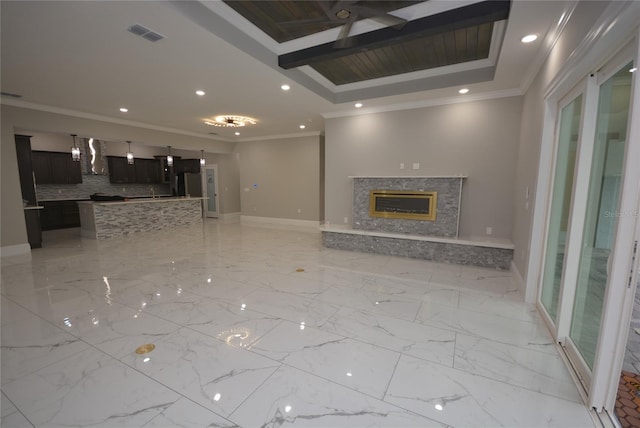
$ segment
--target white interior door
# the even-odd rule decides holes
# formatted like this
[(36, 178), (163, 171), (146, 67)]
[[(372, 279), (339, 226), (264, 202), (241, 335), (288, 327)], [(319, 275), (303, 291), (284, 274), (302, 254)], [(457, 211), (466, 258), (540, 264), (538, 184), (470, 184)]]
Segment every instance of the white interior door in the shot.
[(204, 192), (204, 197), (209, 198), (205, 200), (205, 209), (206, 217), (218, 218), (219, 214), (218, 188), (217, 165), (205, 166), (203, 177), (204, 182), (203, 186)]

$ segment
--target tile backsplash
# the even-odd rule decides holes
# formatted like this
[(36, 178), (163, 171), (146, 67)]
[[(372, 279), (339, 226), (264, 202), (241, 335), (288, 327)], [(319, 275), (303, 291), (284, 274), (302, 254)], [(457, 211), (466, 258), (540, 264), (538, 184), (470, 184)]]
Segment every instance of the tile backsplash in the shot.
[(89, 199), (90, 195), (96, 193), (101, 193), (105, 195), (117, 195), (125, 197), (151, 196), (151, 188), (153, 188), (156, 195), (170, 195), (169, 184), (113, 184), (109, 182), (109, 177), (105, 175), (82, 175), (83, 182), (79, 184), (46, 184), (36, 185), (37, 200), (48, 200)]

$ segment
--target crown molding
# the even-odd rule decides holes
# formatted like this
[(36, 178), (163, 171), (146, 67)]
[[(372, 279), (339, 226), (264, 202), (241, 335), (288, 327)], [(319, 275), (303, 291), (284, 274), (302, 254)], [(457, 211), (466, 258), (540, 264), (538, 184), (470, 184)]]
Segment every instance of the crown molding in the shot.
[(310, 131), (308, 132), (300, 133), (282, 134), (266, 136), (255, 137), (251, 137), (240, 139), (234, 141), (238, 142), (266, 141), (268, 140), (283, 139), (298, 138), (302, 137), (319, 136), (323, 134), (319, 131)]
[(620, 48), (635, 37), (638, 30), (638, 24), (640, 16), (640, 2), (633, 2), (615, 1), (610, 2), (604, 13), (600, 15), (587, 34), (570, 54), (545, 89), (544, 96), (548, 97), (568, 89), (576, 83), (578, 78), (596, 71), (594, 68), (603, 64), (603, 58), (609, 59)]
[(372, 107), (364, 109), (336, 112), (331, 112), (323, 113), (322, 117), (326, 119), (369, 114), (380, 113), (395, 111), (416, 109), (444, 105), (463, 103), (486, 100), (519, 96), (525, 95), (519, 88), (509, 89), (470, 95), (461, 95), (453, 97), (423, 100), (408, 103), (394, 104), (377, 107)]
[(522, 80), (520, 87), (522, 92), (526, 93), (554, 48), (563, 33), (575, 10), (580, 0), (573, 0), (567, 7), (554, 29), (548, 32), (547, 36), (545, 39), (545, 47), (539, 50), (537, 55), (527, 73)]
[(204, 134), (139, 122), (123, 119), (116, 118), (90, 113), (83, 112), (75, 110), (12, 99), (5, 97), (0, 97), (0, 105), (5, 105), (22, 108), (58, 114), (85, 119), (94, 120), (121, 125), (130, 126), (157, 131), (183, 135), (217, 141), (233, 143), (237, 140), (223, 137), (215, 138), (208, 134)]

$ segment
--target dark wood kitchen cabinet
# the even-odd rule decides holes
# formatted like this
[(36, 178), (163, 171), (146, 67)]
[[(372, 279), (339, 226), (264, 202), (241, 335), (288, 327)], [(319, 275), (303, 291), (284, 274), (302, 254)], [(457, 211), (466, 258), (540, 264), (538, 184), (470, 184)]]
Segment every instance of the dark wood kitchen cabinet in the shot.
[(133, 164), (128, 164), (126, 157), (109, 156), (108, 159), (110, 178), (110, 183), (127, 184), (137, 183), (144, 184), (162, 183), (161, 166), (160, 161), (156, 159), (150, 159), (136, 158)]
[(155, 159), (135, 159), (136, 182), (146, 184), (161, 183), (162, 179), (161, 172), (161, 165), (159, 161)]
[(136, 183), (136, 176), (135, 165), (131, 164), (128, 164), (126, 157), (108, 156), (109, 179), (111, 183), (124, 184)]
[(44, 207), (40, 212), (40, 218), (42, 230), (50, 230), (74, 227), (80, 227), (80, 218), (78, 205), (75, 200), (60, 200), (58, 201), (43, 201), (39, 204)]
[(185, 173), (200, 173), (201, 171), (200, 159), (177, 159), (175, 163), (174, 169), (176, 174)]
[(36, 185), (41, 184), (52, 184), (52, 178), (49, 152), (33, 151), (31, 155), (32, 162), (32, 166)]
[(80, 162), (73, 161), (70, 153), (58, 152), (32, 151), (32, 165), (34, 174), (36, 181), (36, 185), (41, 184), (75, 184), (82, 183), (82, 175)]

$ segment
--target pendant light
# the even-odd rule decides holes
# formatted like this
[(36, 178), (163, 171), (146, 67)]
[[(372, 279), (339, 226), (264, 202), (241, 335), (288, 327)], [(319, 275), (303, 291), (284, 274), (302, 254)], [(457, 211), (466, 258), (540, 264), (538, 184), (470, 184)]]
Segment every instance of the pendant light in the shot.
[(69, 134), (72, 136), (73, 142), (73, 146), (71, 149), (72, 160), (75, 161), (80, 161), (80, 149), (78, 146), (77, 148), (76, 139), (77, 134)]
[(200, 166), (203, 167), (206, 165), (206, 161), (204, 155), (204, 150), (201, 150)]
[(128, 145), (128, 150), (126, 154), (127, 162), (129, 165), (134, 164), (134, 155), (131, 150), (131, 141), (127, 141)]
[(173, 156), (171, 154), (171, 146), (168, 146), (167, 164), (169, 166), (173, 166)]

